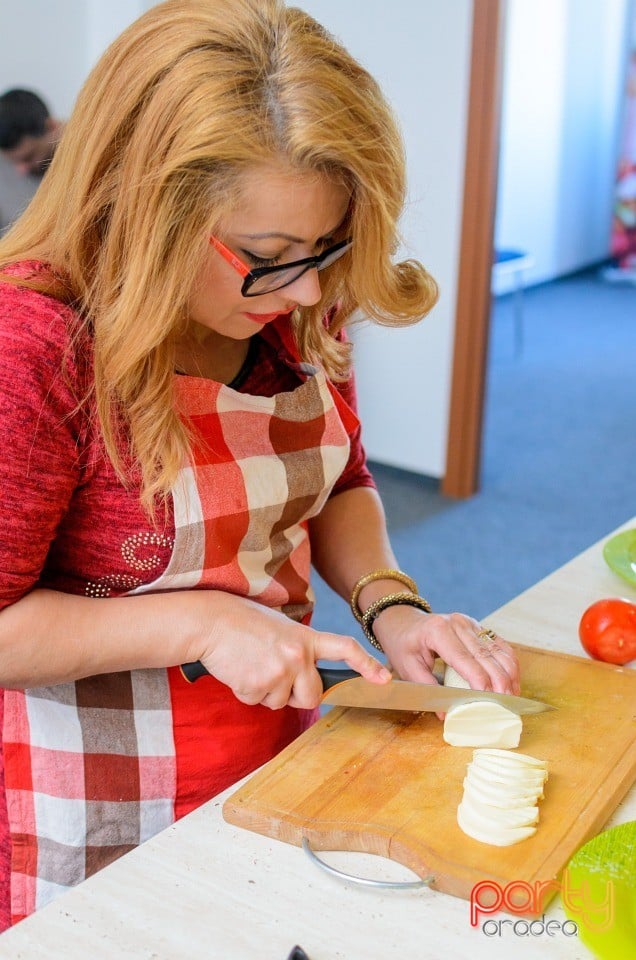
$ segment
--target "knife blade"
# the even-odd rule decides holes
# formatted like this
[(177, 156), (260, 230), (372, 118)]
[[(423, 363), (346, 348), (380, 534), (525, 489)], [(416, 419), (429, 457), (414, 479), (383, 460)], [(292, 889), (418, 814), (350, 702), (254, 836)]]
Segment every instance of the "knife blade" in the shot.
[(356, 672), (350, 669), (318, 667), (325, 691), (321, 704), (375, 709), (444, 712), (457, 705), (477, 701), (488, 701), (498, 703), (518, 715), (539, 713), (555, 709), (553, 706), (536, 700), (505, 694), (400, 680), (392, 680), (384, 684), (375, 684), (365, 680)]
[[(531, 714), (557, 709), (551, 705), (536, 700), (491, 692), (398, 680), (379, 685), (365, 681), (357, 671), (347, 668), (323, 667), (316, 665), (322, 681), (324, 693), (322, 700), (322, 705), (337, 705), (375, 709), (402, 710), (415, 712), (432, 711), (447, 711), (458, 704), (483, 700), (499, 703), (518, 715)], [(180, 665), (180, 670), (186, 680), (191, 683), (209, 673), (200, 661)]]

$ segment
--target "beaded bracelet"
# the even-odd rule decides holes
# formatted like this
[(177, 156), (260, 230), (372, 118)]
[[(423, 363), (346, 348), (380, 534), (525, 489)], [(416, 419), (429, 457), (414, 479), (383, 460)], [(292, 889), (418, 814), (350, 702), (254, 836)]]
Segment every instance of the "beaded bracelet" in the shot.
[(426, 613), (431, 613), (432, 609), (427, 600), (413, 593), (392, 593), (377, 600), (369, 606), (362, 617), (361, 623), (366, 637), (370, 644), (377, 649), (384, 652), (373, 631), (373, 624), (381, 612), (391, 606), (396, 605), (407, 605), (416, 607)]
[(400, 570), (386, 569), (380, 569), (363, 576), (357, 581), (353, 589), (350, 601), (350, 605), (354, 616), (360, 624), (363, 620), (363, 615), (358, 602), (360, 593), (365, 586), (370, 583), (379, 580), (394, 580), (403, 584), (409, 588), (415, 596), (418, 594), (418, 587), (414, 580)]

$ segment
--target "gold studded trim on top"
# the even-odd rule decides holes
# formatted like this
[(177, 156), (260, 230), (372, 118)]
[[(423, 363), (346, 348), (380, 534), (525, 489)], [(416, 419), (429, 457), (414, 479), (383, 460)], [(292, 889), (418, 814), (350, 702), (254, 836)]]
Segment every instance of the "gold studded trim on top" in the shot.
[(113, 589), (117, 593), (127, 592), (141, 585), (143, 581), (141, 578), (130, 575), (110, 575), (95, 581), (88, 581), (85, 587), (85, 595), (90, 597), (99, 598), (111, 597)]
[[(148, 572), (156, 570), (162, 563), (162, 558), (156, 554), (144, 557), (138, 555), (138, 550), (149, 547), (159, 547), (173, 549), (175, 538), (147, 531), (137, 533), (126, 538), (121, 547), (122, 557), (127, 567), (139, 572)], [(138, 575), (124, 573), (104, 576), (95, 581), (87, 581), (84, 592), (86, 596), (96, 598), (106, 598), (111, 596), (114, 590), (117, 594), (132, 591), (147, 581)]]
[(161, 564), (161, 557), (154, 555), (141, 560), (135, 555), (139, 547), (156, 546), (172, 548), (175, 538), (148, 532), (140, 532), (127, 538), (121, 546), (121, 551), (124, 561), (132, 568), (136, 570), (154, 570)]

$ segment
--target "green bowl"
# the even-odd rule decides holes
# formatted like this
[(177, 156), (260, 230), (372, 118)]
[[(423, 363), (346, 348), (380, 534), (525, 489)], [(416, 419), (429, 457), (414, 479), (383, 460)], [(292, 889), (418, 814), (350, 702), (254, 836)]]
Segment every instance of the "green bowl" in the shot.
[(618, 534), (606, 542), (603, 548), (603, 556), (610, 569), (630, 584), (636, 587), (636, 529), (631, 529)]
[[(562, 900), (566, 915), (578, 925), (578, 939), (589, 948), (597, 960), (624, 960), (635, 955), (636, 937), (636, 820), (610, 828), (596, 836), (577, 851), (568, 864), (562, 880)], [(567, 872), (567, 889), (564, 887)]]

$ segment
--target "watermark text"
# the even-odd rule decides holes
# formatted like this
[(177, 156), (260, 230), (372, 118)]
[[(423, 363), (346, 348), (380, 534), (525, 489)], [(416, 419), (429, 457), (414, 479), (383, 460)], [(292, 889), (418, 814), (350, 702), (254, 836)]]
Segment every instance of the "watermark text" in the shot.
[[(578, 887), (573, 884), (569, 872), (566, 867), (560, 881), (554, 880), (529, 882), (525, 881), (513, 881), (503, 886), (496, 881), (488, 880), (480, 881), (472, 888), (470, 898), (470, 922), (473, 927), (479, 926), (483, 917), (491, 917), (499, 911), (503, 911), (521, 916), (542, 914), (546, 893), (560, 893), (564, 908), (573, 915), (591, 932), (600, 933), (609, 929), (614, 922), (614, 888), (611, 880), (605, 881), (605, 888), (593, 896), (588, 883), (584, 880)], [(485, 921), (482, 928), (484, 933), (489, 936), (500, 935), (504, 924), (527, 924), (528, 928), (522, 933), (520, 928), (513, 931), (518, 935), (538, 935), (529, 930), (532, 923), (544, 924), (541, 932), (553, 936), (556, 928), (552, 925), (551, 932), (546, 928), (557, 921), (546, 921), (543, 914), (542, 920), (496, 921), (497, 931)], [(562, 933), (567, 936), (575, 935), (577, 924), (572, 920), (559, 925)], [(567, 932), (564, 928), (567, 923), (571, 924)]]

